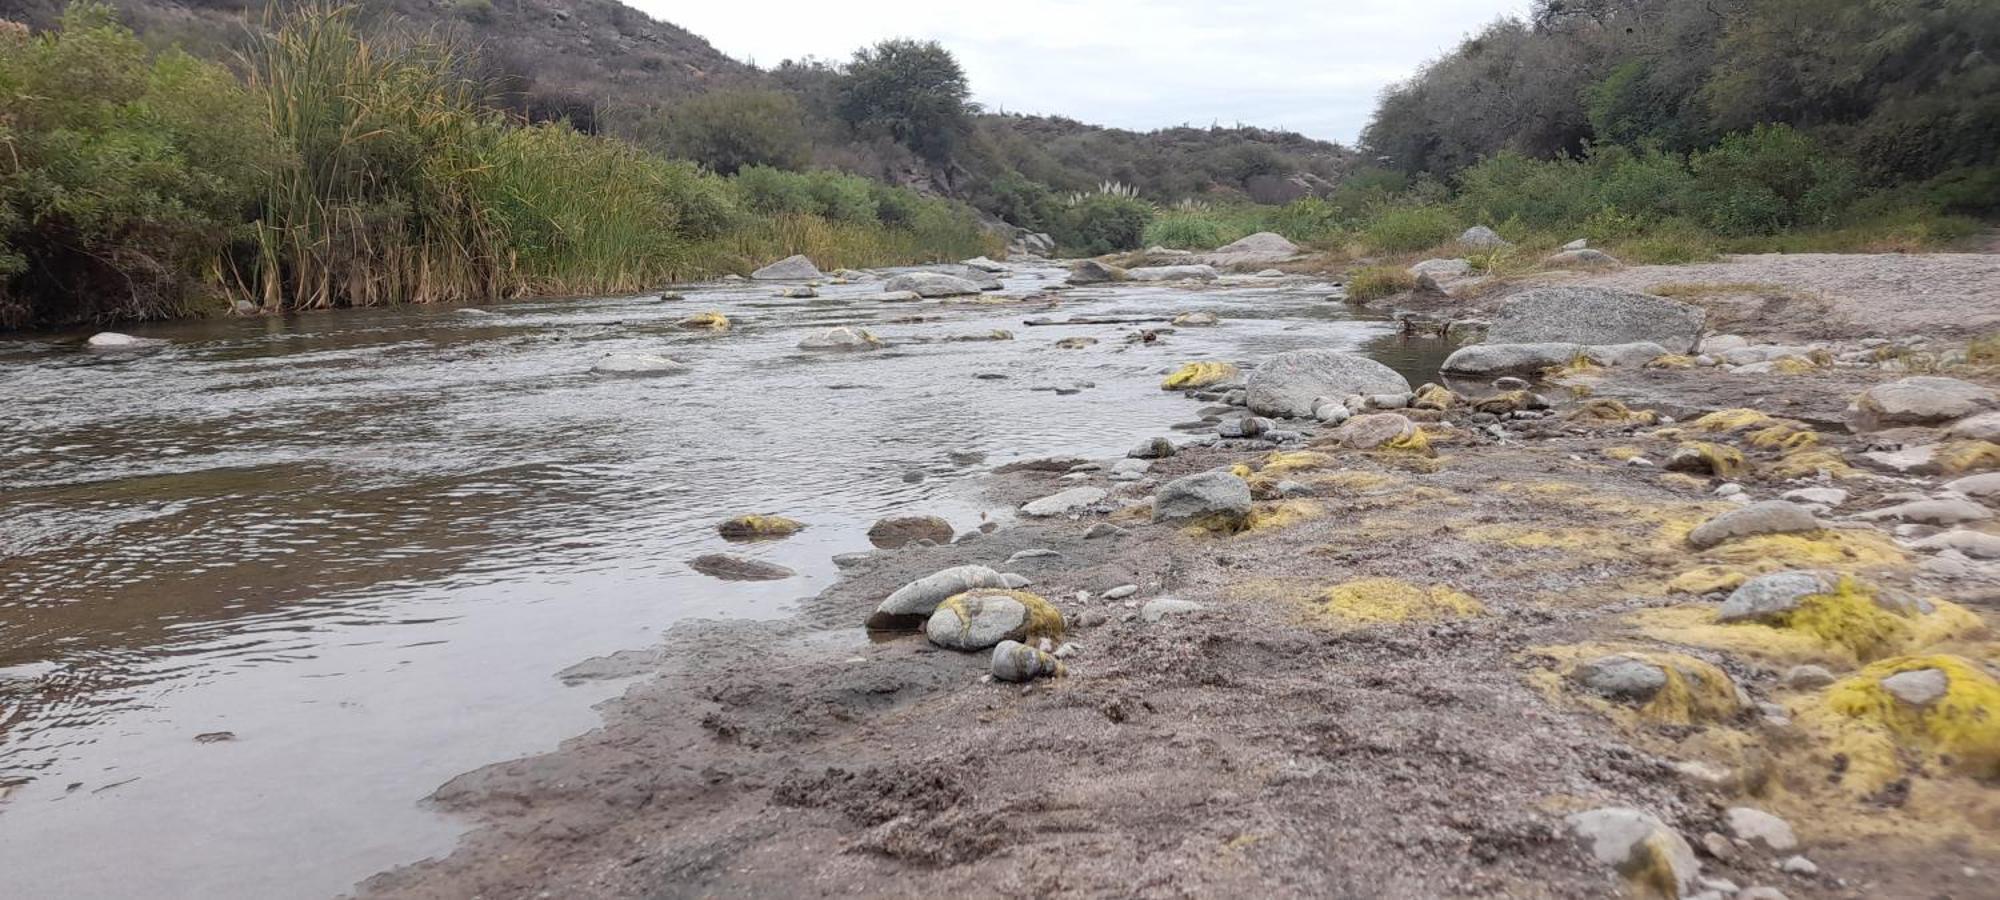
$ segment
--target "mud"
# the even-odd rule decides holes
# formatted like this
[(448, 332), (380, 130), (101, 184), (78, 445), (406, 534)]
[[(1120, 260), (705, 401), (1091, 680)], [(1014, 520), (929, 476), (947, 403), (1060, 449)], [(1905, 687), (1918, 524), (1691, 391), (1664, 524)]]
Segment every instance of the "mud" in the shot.
[[(470, 772), (441, 787), (433, 802), (480, 825), (452, 855), (376, 876), (362, 893), (382, 897), (1074, 896), (1601, 897), (1633, 889), (1588, 856), (1564, 830), (1564, 814), (1602, 806), (1642, 807), (1700, 846), (1732, 805), (1765, 807), (1791, 820), (1820, 875), (1781, 874), (1782, 853), (1731, 845), (1703, 855), (1704, 876), (1780, 888), (1790, 897), (1988, 897), (2000, 894), (2000, 811), (1991, 782), (1915, 762), (1894, 791), (1858, 799), (1831, 791), (1849, 763), (1798, 721), (1818, 699), (1779, 683), (1787, 662), (1763, 651), (1666, 636), (1653, 624), (1713, 602), (1670, 583), (1701, 567), (1744, 573), (1809, 563), (1967, 607), (1987, 625), (1921, 648), (2000, 663), (1989, 585), (1931, 578), (1882, 531), (1843, 522), (1805, 541), (1690, 550), (1685, 530), (1730, 506), (1712, 492), (1720, 482), (1622, 462), (1623, 450), (1660, 460), (1681, 437), (1640, 422), (1507, 421), (1505, 437), (1490, 436), (1460, 408), (1430, 427), (1435, 455), (1344, 452), (1304, 429), (1323, 459), (1285, 474), (1311, 488), (1307, 499), (1263, 502), (1273, 527), (1227, 536), (1147, 523), (1148, 485), (1111, 485), (1113, 512), (1045, 523), (1013, 523), (954, 545), (875, 551), (784, 623), (682, 622), (657, 650), (588, 663), (573, 678), (653, 673), (603, 709), (604, 725), (551, 753)], [(856, 626), (895, 587), (941, 568), (970, 562), (1016, 571), (1064, 610), (1075, 647), (1067, 677), (1015, 686), (984, 681), (988, 656), (941, 651), (917, 636), (868, 635)], [(1573, 391), (1686, 420), (1712, 410), (1748, 406), (1813, 425), (1825, 450), (1849, 456), (1865, 443), (1836, 426), (1849, 396), (1900, 374), (1879, 369), (1831, 369), (1801, 376), (1735, 376), (1708, 370), (1615, 370), (1568, 381)], [(1569, 661), (1612, 650), (1678, 655), (1725, 672), (1744, 692), (1692, 710), (1628, 709), (1576, 691), (1562, 675)], [(1327, 589), (1373, 578), (1454, 589), (1477, 603), (1473, 614), (1400, 614), (1330, 601)], [(1153, 464), (1153, 482), (1217, 467), (1273, 465), (1272, 445), (1244, 441), (1187, 451)], [(1013, 464), (989, 476), (986, 500), (999, 509), (1060, 490), (1063, 464)], [(1739, 480), (1760, 499), (1817, 482), (1772, 476), (1781, 454), (1729, 433), (1702, 437), (1742, 449), (1751, 471)], [(1938, 481), (1861, 475), (1841, 481), (1852, 513)], [(1197, 601), (1207, 609), (1146, 623), (1137, 608), (1160, 596)], [(1985, 293), (1961, 320), (1994, 314), (2000, 292)], [(1833, 297), (1838, 322), (1877, 322)], [(1110, 521), (1129, 533), (1087, 540), (1089, 526)], [(1795, 339), (1744, 317), (1739, 332)], [(1140, 593), (1116, 602), (1098, 595), (1130, 582)], [(1030, 547), (1061, 554), (1001, 565)], [(1873, 338), (1908, 334), (1885, 319)]]

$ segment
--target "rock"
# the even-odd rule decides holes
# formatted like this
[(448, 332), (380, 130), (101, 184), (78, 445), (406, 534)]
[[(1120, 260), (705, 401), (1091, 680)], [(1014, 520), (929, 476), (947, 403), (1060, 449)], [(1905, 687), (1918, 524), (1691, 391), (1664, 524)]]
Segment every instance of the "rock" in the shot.
[(610, 353), (598, 360), (592, 367), (593, 371), (602, 374), (625, 375), (656, 375), (685, 373), (691, 368), (662, 355), (638, 353)]
[(1026, 577), (1015, 573), (1003, 573), (1002, 578), (1005, 588), (1011, 590), (1016, 590), (1023, 589), (1032, 585), (1032, 581)]
[(2000, 559), (2000, 535), (1959, 529), (1944, 532), (1916, 541), (1911, 545), (1919, 549), (1933, 551), (1954, 551), (1974, 559), (1991, 560)]
[(1286, 261), (1301, 253), (1301, 249), (1294, 243), (1281, 235), (1271, 232), (1258, 232), (1218, 248), (1207, 255), (1210, 261), (1218, 265), (1242, 265), (1265, 264)]
[(1214, 313), (1203, 311), (1180, 314), (1171, 320), (1172, 325), (1179, 327), (1213, 326), (1218, 324), (1218, 318)]
[(1903, 503), (1861, 514), (1856, 517), (1872, 522), (1890, 520), (1944, 526), (1983, 521), (1994, 518), (1994, 512), (1976, 502), (1958, 499), (1939, 499)]
[(914, 291), (906, 290), (886, 291), (877, 296), (877, 299), (883, 302), (913, 302), (923, 299), (922, 295)]
[(1080, 260), (1072, 266), (1067, 282), (1074, 285), (1084, 285), (1128, 281), (1130, 276), (1126, 269), (1093, 260)]
[(949, 522), (940, 517), (932, 515), (887, 516), (876, 521), (867, 532), (867, 537), (874, 546), (885, 549), (896, 549), (921, 540), (927, 540), (940, 545), (951, 542), (954, 536), (954, 529)]
[(799, 521), (782, 516), (757, 514), (739, 516), (723, 521), (716, 526), (720, 537), (731, 540), (756, 540), (785, 537), (804, 529), (805, 525)]
[(1810, 664), (1796, 665), (1788, 670), (1782, 678), (1782, 682), (1786, 687), (1797, 690), (1811, 690), (1831, 685), (1836, 679), (1835, 675), (1829, 670), (1822, 666)]
[(1943, 670), (1932, 668), (1900, 672), (1880, 679), (1881, 688), (1903, 703), (1921, 708), (1930, 706), (1945, 696), (1949, 687), (1949, 678)]
[(874, 350), (883, 346), (883, 342), (869, 331), (855, 327), (839, 326), (811, 334), (799, 341), (797, 348), (807, 350), (828, 350), (833, 351)]
[(1818, 866), (1805, 857), (1795, 855), (1783, 861), (1780, 866), (1781, 870), (1787, 873), (1807, 877), (1818, 874), (1819, 870)]
[(1611, 699), (1644, 702), (1649, 700), (1668, 684), (1668, 677), (1664, 669), (1639, 659), (1622, 655), (1611, 655), (1597, 659), (1579, 666), (1569, 676), (1597, 694)]
[(1836, 488), (1804, 488), (1786, 492), (1780, 495), (1782, 499), (1804, 504), (1816, 504), (1830, 507), (1837, 506), (1845, 502), (1849, 496), (1847, 491)]
[(982, 255), (960, 262), (965, 267), (991, 273), (1002, 273), (1007, 271), (1007, 266)]
[(1718, 355), (1749, 347), (1750, 343), (1747, 338), (1737, 335), (1715, 335), (1704, 338), (1698, 346), (1705, 354)]
[(1547, 369), (1566, 365), (1586, 350), (1584, 346), (1572, 343), (1549, 342), (1545, 343), (1482, 343), (1462, 347), (1452, 353), (1441, 366), (1443, 372), (1479, 376), (1511, 375), (1516, 376), (1533, 376)]
[(1315, 399), (1328, 396), (1343, 397), (1351, 394), (1408, 393), (1412, 390), (1406, 379), (1388, 366), (1363, 356), (1331, 350), (1298, 350), (1278, 354), (1256, 369), (1248, 380), (1246, 400), (1249, 410), (1260, 415), (1280, 417), (1308, 417), (1313, 415)]
[(1246, 416), (1225, 420), (1217, 425), (1217, 435), (1226, 438), (1249, 438), (1262, 435), (1272, 430), (1272, 420), (1254, 416)]
[(1725, 836), (1715, 832), (1708, 832), (1703, 835), (1701, 840), (1703, 848), (1710, 856), (1716, 859), (1726, 861), (1733, 859), (1737, 853), (1736, 846)]
[(1127, 453), (1128, 458), (1138, 460), (1148, 460), (1172, 457), (1176, 452), (1175, 445), (1166, 437), (1154, 437), (1141, 442)]
[(1761, 844), (1767, 849), (1774, 852), (1785, 852), (1797, 847), (1798, 841), (1792, 827), (1783, 819), (1757, 809), (1746, 807), (1734, 807), (1725, 812), (1725, 822), (1731, 834), (1738, 839), (1754, 844)]
[(1133, 458), (1127, 458), (1114, 461), (1111, 466), (1110, 471), (1112, 475), (1129, 474), (1141, 475), (1149, 471), (1152, 464), (1151, 459)]
[(2000, 393), (1959, 379), (1934, 376), (1914, 376), (1871, 387), (1857, 396), (1847, 409), (1848, 424), (1854, 431), (1875, 431), (1896, 427), (1937, 425), (1985, 412), (2000, 406)]
[(1586, 239), (1577, 239), (1564, 244), (1560, 249), (1567, 251), (1582, 250), (1588, 248), (1588, 243)]
[(931, 643), (950, 649), (980, 650), (995, 646), (1004, 640), (1027, 641), (1041, 638), (1060, 639), (1064, 632), (1062, 615), (1046, 599), (1018, 590), (980, 588), (953, 595), (940, 603), (925, 623), (924, 630)]
[(832, 557), (832, 561), (838, 568), (849, 568), (866, 562), (873, 557), (869, 553), (862, 552), (858, 553), (850, 553), (836, 554)]
[(1076, 487), (1029, 502), (1020, 507), (1021, 514), (1031, 517), (1043, 518), (1064, 515), (1103, 500), (1107, 494), (1105, 490), (1093, 487)]
[(2000, 443), (2000, 411), (1971, 416), (1960, 420), (1952, 425), (1946, 434), (1949, 439), (1962, 440), (1976, 440)]
[(1114, 587), (1103, 592), (1101, 596), (1106, 600), (1120, 600), (1132, 596), (1138, 592), (1139, 588), (1134, 584), (1125, 584)]
[(732, 326), (731, 321), (722, 313), (718, 311), (706, 311), (683, 318), (676, 323), (677, 327), (690, 330), (702, 330), (718, 332), (729, 330)]
[(925, 624), (938, 606), (948, 598), (976, 589), (1005, 589), (1006, 582), (1002, 574), (986, 566), (964, 565), (945, 569), (905, 585), (885, 599), (867, 621), (867, 627), (874, 630), (910, 630)]
[(909, 291), (923, 298), (931, 298), (974, 295), (982, 292), (980, 283), (962, 277), (936, 272), (909, 272), (892, 277), (882, 284), (885, 292)]
[(1314, 413), (1314, 418), (1320, 422), (1337, 426), (1347, 421), (1352, 415), (1343, 403), (1329, 402), (1318, 405)]
[(1152, 516), (1154, 522), (1214, 520), (1218, 523), (1232, 528), (1249, 513), (1252, 503), (1251, 491), (1245, 480), (1227, 472), (1209, 471), (1186, 476), (1167, 483), (1155, 495)]
[(1610, 866), (1630, 881), (1656, 891), (1672, 885), (1676, 896), (1686, 894), (1700, 873), (1700, 864), (1687, 842), (1675, 831), (1653, 816), (1637, 809), (1609, 807), (1571, 815), (1566, 821), (1573, 833), (1586, 844), (1598, 862)]
[(2000, 498), (2000, 471), (1958, 478), (1945, 483), (1944, 487), (1965, 496), (1979, 498)]
[(1378, 413), (1349, 418), (1336, 433), (1342, 445), (1356, 450), (1372, 450), (1394, 441), (1407, 437), (1417, 431), (1416, 424), (1403, 415), (1392, 413)]
[(1471, 249), (1490, 250), (1511, 247), (1511, 243), (1505, 240), (1492, 229), (1486, 226), (1481, 225), (1469, 228), (1459, 235), (1458, 242), (1461, 246)]
[(1010, 682), (1026, 682), (1042, 676), (1057, 677), (1065, 675), (1065, 665), (1055, 655), (1016, 641), (1004, 640), (995, 646), (990, 667), (991, 676), (996, 680)]
[(101, 349), (112, 349), (137, 347), (160, 342), (156, 340), (140, 338), (120, 333), (108, 332), (93, 334), (86, 342), (87, 347)]
[(1144, 622), (1156, 623), (1165, 618), (1200, 611), (1206, 609), (1205, 605), (1197, 602), (1170, 598), (1160, 598), (1149, 601), (1141, 607), (1139, 615)]
[(1670, 352), (1664, 346), (1648, 341), (1630, 343), (1590, 346), (1583, 349), (1584, 356), (1599, 365), (1617, 367), (1639, 367)]
[(1004, 564), (1011, 565), (1029, 560), (1057, 558), (1063, 555), (1058, 551), (1047, 548), (1031, 548), (1018, 551), (1012, 554), (1005, 560)]
[(690, 560), (688, 565), (696, 571), (722, 580), (741, 581), (757, 581), (778, 580), (793, 577), (796, 573), (785, 566), (728, 554), (706, 554)]
[(786, 280), (807, 280), (821, 278), (825, 276), (806, 255), (794, 255), (758, 269), (750, 275), (753, 280), (781, 281)]
[(1707, 315), (1700, 307), (1656, 296), (1608, 288), (1577, 286), (1555, 286), (1525, 290), (1498, 309), (1487, 339), (1496, 344), (1526, 344), (1564, 342), (1592, 345), (1609, 345), (1651, 341), (1674, 353), (1688, 353), (1700, 339)]
[(813, 298), (818, 296), (814, 287), (807, 285), (790, 286), (779, 289), (776, 295), (782, 298), (791, 298), (796, 299)]
[(1131, 281), (1150, 282), (1178, 281), (1189, 280), (1212, 281), (1220, 277), (1215, 269), (1207, 265), (1168, 265), (1134, 268), (1127, 271), (1127, 275)]
[(1071, 337), (1063, 338), (1055, 342), (1054, 346), (1060, 349), (1082, 349), (1099, 343), (1096, 338), (1084, 336), (1073, 336)]
[(1261, 270), (1255, 273), (1254, 277), (1261, 278), (1282, 278), (1287, 274), (1281, 270), (1273, 268)]
[(1694, 548), (1704, 550), (1732, 539), (1762, 534), (1807, 532), (1819, 530), (1819, 525), (1809, 510), (1788, 501), (1768, 500), (1725, 512), (1696, 527), (1688, 534), (1688, 541)]
[(1451, 259), (1428, 259), (1410, 266), (1407, 271), (1413, 276), (1429, 275), (1435, 278), (1444, 278), (1463, 277), (1471, 274), (1472, 268), (1471, 261), (1461, 258)]
[(1106, 522), (1101, 522), (1092, 525), (1083, 536), (1087, 539), (1095, 539), (1125, 536), (1130, 533), (1126, 529)]
[(1796, 610), (1801, 601), (1815, 594), (1825, 594), (1834, 588), (1826, 573), (1792, 570), (1792, 572), (1774, 572), (1752, 578), (1734, 590), (1716, 613), (1716, 622), (1756, 622)]
[(1734, 895), (1734, 900), (1790, 900), (1785, 893), (1775, 887), (1763, 886), (1754, 886), (1738, 892)]
[(1602, 251), (1585, 248), (1562, 250), (1545, 258), (1544, 265), (1555, 267), (1596, 268), (1608, 268), (1623, 265), (1618, 259)]

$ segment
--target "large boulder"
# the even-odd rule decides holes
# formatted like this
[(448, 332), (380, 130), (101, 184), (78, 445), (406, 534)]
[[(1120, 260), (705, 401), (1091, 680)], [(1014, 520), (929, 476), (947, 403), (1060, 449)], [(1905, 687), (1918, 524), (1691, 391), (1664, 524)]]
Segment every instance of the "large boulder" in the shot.
[(1523, 344), (1561, 342), (1595, 345), (1623, 344), (1646, 341), (1656, 343), (1675, 353), (1688, 353), (1698, 344), (1705, 322), (1705, 313), (1700, 307), (1650, 295), (1602, 287), (1560, 286), (1528, 290), (1500, 307), (1488, 332), (1488, 342)]
[(982, 292), (981, 284), (966, 278), (935, 272), (914, 272), (897, 275), (883, 283), (883, 290), (890, 293), (906, 291), (928, 298), (974, 295)]
[(1067, 281), (1073, 285), (1084, 285), (1129, 281), (1129, 272), (1122, 268), (1095, 260), (1087, 259), (1079, 261), (1072, 266)]
[(990, 648), (1004, 641), (1026, 642), (1043, 638), (1060, 639), (1065, 631), (1062, 615), (1044, 598), (1024, 591), (1000, 589), (976, 589), (949, 597), (938, 605), (925, 624), (926, 635), (931, 642), (944, 648), (970, 651)]
[(964, 565), (945, 569), (904, 585), (883, 601), (867, 621), (867, 628), (878, 630), (910, 630), (923, 626), (940, 604), (950, 597), (980, 588), (1006, 589), (1008, 583), (1002, 574), (986, 566)]
[(1230, 266), (1247, 265), (1260, 265), (1290, 260), (1302, 251), (1297, 245), (1281, 235), (1271, 232), (1258, 232), (1214, 250), (1206, 256), (1213, 264)]
[(1687, 540), (1696, 549), (1708, 549), (1731, 539), (1765, 534), (1809, 532), (1819, 530), (1820, 525), (1809, 510), (1802, 506), (1783, 500), (1769, 500), (1755, 503), (1723, 513), (1696, 527), (1689, 534)]
[(923, 540), (928, 540), (937, 544), (949, 543), (954, 535), (954, 529), (946, 519), (932, 515), (887, 516), (875, 522), (867, 532), (867, 536), (871, 543), (878, 548), (893, 549)]
[(1407, 394), (1412, 390), (1407, 380), (1388, 366), (1363, 356), (1331, 350), (1299, 350), (1278, 354), (1254, 371), (1247, 384), (1246, 403), (1252, 411), (1261, 415), (1283, 417), (1312, 417), (1316, 399), (1322, 397), (1344, 398), (1350, 395)]
[(1153, 522), (1216, 520), (1221, 524), (1232, 525), (1242, 520), (1250, 511), (1253, 500), (1248, 483), (1236, 475), (1222, 471), (1210, 471), (1187, 476), (1170, 482), (1160, 488), (1155, 496), (1152, 517)]
[(1499, 234), (1489, 227), (1481, 225), (1469, 228), (1460, 235), (1458, 242), (1461, 246), (1470, 249), (1489, 250), (1510, 247), (1511, 243), (1503, 239)]
[(2000, 407), (2000, 394), (1975, 384), (1957, 379), (1937, 376), (1914, 376), (1872, 387), (1860, 394), (1848, 407), (1847, 417), (1850, 427), (1857, 431), (1873, 431), (1906, 426), (1927, 426), (1940, 424)]
[(1690, 895), (1702, 867), (1690, 846), (1680, 834), (1650, 814), (1632, 808), (1610, 807), (1578, 813), (1568, 817), (1567, 824), (1599, 863), (1611, 867), (1633, 885), (1636, 893), (1645, 896), (1681, 897)]
[(1717, 621), (1725, 623), (1766, 620), (1795, 610), (1806, 597), (1832, 592), (1834, 586), (1830, 578), (1820, 571), (1788, 570), (1758, 576), (1747, 581), (1733, 591), (1717, 611)]
[(1442, 364), (1442, 371), (1454, 374), (1485, 376), (1524, 376), (1535, 375), (1546, 369), (1565, 365), (1587, 349), (1580, 344), (1551, 342), (1547, 343), (1482, 343), (1462, 347), (1452, 353)]
[(1126, 271), (1130, 280), (1146, 282), (1177, 281), (1191, 280), (1212, 281), (1219, 277), (1217, 271), (1209, 265), (1167, 265), (1163, 266), (1138, 267)]
[(820, 278), (824, 275), (806, 255), (794, 255), (755, 270), (750, 277), (755, 280), (777, 281), (794, 280), (807, 280)]

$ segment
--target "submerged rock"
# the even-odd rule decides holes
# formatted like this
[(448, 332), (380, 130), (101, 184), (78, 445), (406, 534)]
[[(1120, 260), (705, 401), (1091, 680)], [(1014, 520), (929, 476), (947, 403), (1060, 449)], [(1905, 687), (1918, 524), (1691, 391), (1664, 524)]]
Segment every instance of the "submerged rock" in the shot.
[(1126, 281), (1130, 279), (1127, 270), (1094, 260), (1080, 260), (1072, 266), (1067, 282), (1074, 285), (1084, 285)]
[(887, 280), (883, 286), (885, 292), (909, 291), (926, 298), (974, 295), (981, 293), (982, 289), (979, 283), (957, 276), (933, 272), (913, 272), (898, 275)]
[(635, 375), (675, 374), (689, 371), (690, 367), (660, 355), (637, 353), (611, 353), (601, 358), (593, 366), (593, 371), (602, 374)]
[(1211, 312), (1201, 311), (1181, 314), (1173, 318), (1170, 324), (1179, 327), (1212, 326), (1217, 325), (1219, 321), (1217, 316)]
[(1820, 526), (1809, 510), (1788, 501), (1768, 500), (1725, 512), (1696, 527), (1688, 535), (1688, 542), (1697, 549), (1707, 549), (1732, 539), (1763, 534), (1808, 532), (1818, 530)]
[(788, 257), (755, 270), (750, 277), (755, 280), (781, 281), (786, 280), (805, 280), (821, 278), (823, 274), (807, 256), (801, 254)]
[(1610, 288), (1575, 286), (1533, 288), (1511, 299), (1497, 310), (1487, 339), (1496, 344), (1526, 344), (1564, 342), (1591, 345), (1608, 345), (1653, 342), (1675, 353), (1688, 353), (1699, 341), (1707, 315), (1700, 307), (1661, 297)]
[(756, 581), (779, 580), (792, 577), (797, 573), (781, 565), (733, 555), (717, 553), (699, 556), (689, 561), (689, 565), (697, 572), (724, 580), (741, 581)]
[(1044, 598), (1024, 591), (982, 588), (954, 595), (941, 602), (927, 620), (924, 629), (927, 637), (933, 644), (950, 649), (979, 650), (994, 646), (1003, 641), (1026, 641), (1041, 638), (1060, 639), (1065, 631), (1062, 615)]
[(785, 537), (804, 529), (805, 525), (797, 520), (775, 515), (752, 514), (732, 518), (717, 524), (717, 532), (726, 539), (737, 540), (748, 540)]
[(120, 333), (110, 332), (103, 332), (91, 336), (86, 342), (87, 347), (102, 349), (131, 348), (157, 343), (157, 340), (140, 338)]
[(895, 549), (924, 539), (937, 544), (951, 543), (955, 532), (950, 523), (941, 517), (930, 515), (887, 516), (875, 522), (867, 532), (867, 537), (874, 546), (885, 549)]
[(980, 588), (1005, 589), (1007, 584), (1002, 574), (986, 566), (964, 565), (945, 569), (905, 585), (885, 599), (867, 621), (867, 627), (876, 630), (910, 630), (923, 626), (941, 602), (953, 596)]
[(1212, 520), (1214, 524), (1235, 527), (1250, 511), (1253, 500), (1248, 483), (1234, 474), (1220, 471), (1209, 471), (1186, 476), (1167, 483), (1155, 494), (1152, 521), (1156, 522)]
[(1264, 416), (1305, 418), (1314, 415), (1316, 400), (1320, 398), (1394, 393), (1407, 395), (1412, 389), (1404, 377), (1384, 364), (1360, 355), (1329, 350), (1297, 350), (1276, 355), (1253, 372), (1247, 384), (1246, 403), (1252, 412)]
[(1067, 673), (1063, 662), (1054, 655), (1020, 642), (1005, 639), (995, 646), (990, 667), (991, 676), (999, 681), (1014, 682), (1027, 682), (1039, 677), (1059, 677)]
[(811, 334), (799, 341), (797, 347), (806, 350), (825, 350), (840, 351), (880, 349), (884, 343), (872, 333), (864, 329), (847, 326), (839, 326)]

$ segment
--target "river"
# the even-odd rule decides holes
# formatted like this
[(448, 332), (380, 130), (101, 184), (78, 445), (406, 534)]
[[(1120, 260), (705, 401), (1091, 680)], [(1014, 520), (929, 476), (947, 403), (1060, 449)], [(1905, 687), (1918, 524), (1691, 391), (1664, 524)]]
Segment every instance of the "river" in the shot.
[[(449, 851), (461, 827), (420, 802), (453, 774), (551, 747), (597, 722), (591, 705), (623, 689), (619, 682), (555, 677), (577, 661), (654, 644), (661, 630), (686, 617), (779, 617), (836, 578), (832, 555), (868, 549), (865, 529), (886, 513), (936, 512), (966, 530), (982, 520), (974, 479), (993, 464), (1039, 455), (1112, 456), (1192, 415), (1198, 404), (1157, 388), (1162, 369), (1197, 358), (1245, 360), (1303, 347), (1363, 350), (1422, 382), (1446, 350), (1336, 301), (1333, 285), (1285, 279), (1195, 288), (1126, 285), (1068, 291), (1059, 302), (885, 303), (878, 284), (824, 285), (815, 299), (777, 299), (770, 285), (719, 283), (660, 297), (520, 302), (473, 310), (417, 307), (155, 324), (126, 330), (164, 343), (133, 351), (87, 351), (75, 337), (0, 339), (0, 874), (11, 897), (330, 897), (378, 870)], [(1126, 342), (1138, 325), (1024, 326), (1025, 318), (1157, 316), (1200, 309), (1222, 316), (1221, 327), (1181, 329), (1155, 342)], [(776, 582), (720, 582), (689, 570), (688, 558), (724, 549), (793, 567), (799, 576)], [(712, 525), (743, 512), (780, 512), (810, 525), (791, 540), (729, 547)], [(609, 351), (661, 352), (693, 367), (689, 374), (646, 378), (594, 376), (590, 364)], [(812, 329), (864, 325), (889, 343), (885, 350), (832, 355), (795, 349)], [(1056, 267), (1021, 267), (1006, 276), (1005, 298), (1032, 297), (1063, 278)], [(678, 318), (715, 308), (736, 323), (721, 335), (678, 330)], [(1078, 335), (1100, 343), (1071, 351), (1053, 342)], [(1014, 339), (957, 341), (1001, 329)]]

